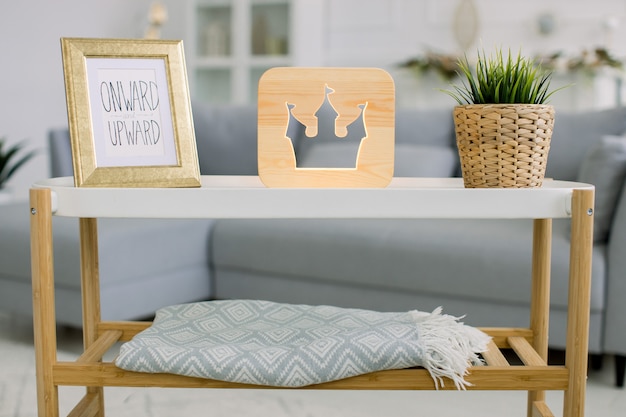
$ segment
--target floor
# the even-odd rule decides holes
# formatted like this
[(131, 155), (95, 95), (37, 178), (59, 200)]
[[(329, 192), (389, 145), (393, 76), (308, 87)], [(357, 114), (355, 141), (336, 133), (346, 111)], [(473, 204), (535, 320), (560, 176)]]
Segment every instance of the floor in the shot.
[[(105, 392), (107, 416), (124, 417), (167, 417), (190, 415), (241, 417), (247, 416), (296, 417), (346, 417), (391, 416), (395, 417), (438, 416), (488, 417), (493, 416), (525, 416), (526, 392), (490, 392), (486, 391), (464, 392), (396, 392), (342, 391), (222, 390), (107, 388)], [(30, 320), (0, 314), (0, 417), (33, 417), (37, 416), (32, 328)], [(606, 357), (603, 371), (590, 371), (585, 414), (592, 417), (623, 417), (626, 409), (626, 389), (614, 388), (612, 358)], [(71, 360), (81, 351), (81, 334), (78, 330), (61, 328), (58, 335), (59, 360)], [(83, 388), (60, 387), (60, 415), (66, 415), (83, 394)], [(556, 416), (562, 414), (562, 393), (548, 392), (548, 403)]]

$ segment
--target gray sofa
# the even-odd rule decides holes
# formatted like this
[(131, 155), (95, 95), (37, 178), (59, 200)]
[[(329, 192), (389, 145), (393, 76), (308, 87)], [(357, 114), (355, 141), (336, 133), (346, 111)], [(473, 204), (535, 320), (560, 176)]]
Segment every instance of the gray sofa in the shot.
[[(102, 305), (104, 319), (133, 319), (148, 316), (163, 305), (213, 298), (252, 298), (295, 303), (324, 304), (385, 310), (432, 309), (441, 305), (448, 314), (465, 315), (467, 324), (486, 326), (528, 326), (531, 225), (530, 221), (355, 220), (124, 220), (102, 219), (99, 223), (100, 234)], [(595, 183), (597, 194), (589, 352), (617, 355), (618, 383), (622, 380), (626, 345), (626, 193), (622, 192), (626, 170), (626, 140), (605, 137), (621, 135), (626, 131), (626, 109), (575, 114), (557, 114), (547, 173), (547, 177)], [(201, 172), (205, 175), (257, 175), (256, 146), (256, 109), (252, 107), (212, 107), (194, 102), (194, 120)], [(456, 176), (459, 172), (450, 110), (424, 111), (398, 109), (396, 116), (396, 176)], [(31, 306), (28, 249), (28, 207), (24, 204), (0, 205), (0, 310), (29, 314)], [(74, 219), (54, 218), (58, 323), (80, 325), (77, 224)], [(565, 347), (569, 229), (566, 221), (554, 221), (553, 231), (550, 342), (555, 349)], [(71, 175), (71, 158), (67, 129), (53, 130), (50, 137), (53, 176)], [(341, 146), (305, 147), (297, 140), (294, 147), (302, 160), (311, 165), (336, 156)]]

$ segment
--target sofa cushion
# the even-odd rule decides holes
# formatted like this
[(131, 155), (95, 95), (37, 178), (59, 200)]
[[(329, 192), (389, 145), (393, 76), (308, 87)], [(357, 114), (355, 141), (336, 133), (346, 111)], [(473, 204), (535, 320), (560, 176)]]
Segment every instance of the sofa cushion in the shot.
[[(405, 143), (397, 143), (395, 146), (394, 177), (452, 177), (456, 170), (458, 159), (457, 152), (451, 147), (420, 145)], [(331, 167), (342, 167), (353, 158), (352, 146), (341, 143), (324, 143), (309, 147), (300, 161), (300, 168)]]
[(602, 140), (593, 146), (584, 159), (579, 172), (578, 181), (593, 184), (595, 188), (594, 240), (602, 242), (608, 239), (616, 204), (620, 194), (626, 173), (626, 137), (604, 136)]
[(562, 180), (574, 181), (578, 178), (579, 168), (589, 149), (607, 135), (622, 135), (626, 129), (626, 106), (613, 109), (580, 113), (571, 113), (556, 111), (555, 122), (546, 171), (546, 177)]
[[(191, 266), (207, 266), (206, 256), (209, 230), (214, 220), (178, 219), (98, 219), (98, 238), (101, 285), (103, 289), (130, 280), (137, 280), (142, 277), (158, 275), (166, 271), (174, 271)], [(3, 237), (0, 241), (0, 275), (16, 280), (30, 281), (30, 213), (28, 203), (20, 202), (7, 205), (0, 205), (0, 228)], [(53, 222), (55, 282), (58, 286), (76, 288), (80, 287), (79, 242), (79, 219), (63, 217), (54, 217)]]
[(298, 168), (328, 168), (332, 169), (337, 168), (355, 168), (355, 151), (358, 147), (350, 143), (339, 143), (319, 143), (307, 146), (299, 146), (298, 151), (300, 153), (297, 160)]
[(256, 106), (237, 106), (233, 105), (216, 107), (200, 102), (193, 102), (193, 116), (200, 170), (202, 175), (258, 175), (257, 150), (257, 111)]
[(459, 159), (456, 149), (449, 147), (421, 145), (408, 144), (404, 143), (397, 143), (395, 147), (394, 176), (399, 177), (453, 177), (457, 169)]
[(428, 145), (455, 148), (455, 139), (452, 109), (420, 110), (405, 108), (397, 108), (396, 113), (395, 133), (396, 139), (396, 144), (403, 143), (409, 143), (421, 145)]
[[(346, 286), (439, 296), (525, 305), (529, 301), (531, 265), (532, 221), (521, 220), (291, 220), (217, 220), (212, 235), (212, 266), (215, 271), (228, 270), (307, 282), (333, 283)], [(559, 307), (567, 307), (569, 259), (569, 230), (567, 221), (553, 221), (554, 235), (552, 245), (552, 302)], [(595, 245), (593, 257), (592, 310), (597, 311), (604, 307), (605, 245)], [(215, 293), (220, 293), (218, 280)]]

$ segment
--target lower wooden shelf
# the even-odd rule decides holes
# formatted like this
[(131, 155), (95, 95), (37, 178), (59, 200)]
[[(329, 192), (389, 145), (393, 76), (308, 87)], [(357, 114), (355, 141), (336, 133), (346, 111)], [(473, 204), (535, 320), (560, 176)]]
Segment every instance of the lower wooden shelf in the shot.
[[(101, 358), (118, 342), (129, 340), (136, 334), (151, 324), (147, 322), (102, 322), (100, 328), (99, 336), (89, 349), (74, 362), (57, 362), (53, 367), (53, 384), (61, 386), (84, 386), (103, 387), (108, 386), (186, 388), (242, 388), (265, 389), (273, 387), (235, 383), (170, 374), (153, 374), (127, 371), (117, 367), (111, 362), (100, 362)], [(569, 372), (564, 366), (549, 366), (532, 347), (530, 339), (531, 330), (520, 328), (483, 328), (480, 329), (493, 337), (489, 350), (482, 355), (487, 365), (471, 367), (465, 379), (473, 385), (467, 387), (468, 390), (564, 390), (568, 388)], [(433, 380), (426, 369), (418, 368), (380, 371), (335, 381), (304, 387), (302, 389), (390, 390), (432, 390), (436, 388)], [(512, 349), (523, 364), (511, 365), (500, 349)], [(456, 385), (450, 380), (444, 379), (444, 386), (438, 389), (454, 390)]]
[[(110, 363), (87, 364), (74, 362), (60, 362), (52, 368), (54, 385), (65, 386), (141, 387), (184, 388), (196, 388), (291, 389), (287, 388), (242, 384), (170, 374), (153, 374), (125, 371)], [(511, 366), (507, 367), (493, 366), (472, 367), (466, 380), (474, 385), (467, 390), (563, 390), (567, 388), (569, 373), (564, 366)], [(435, 386), (427, 370), (419, 368), (375, 372), (331, 382), (295, 389), (392, 390), (434, 390)], [(442, 389), (449, 390), (456, 390), (452, 381), (448, 381)]]
[[(66, 386), (92, 386), (190, 388), (206, 388), (283, 389), (287, 388), (243, 384), (169, 374), (153, 374), (125, 371), (110, 363), (87, 364), (72, 362), (60, 362), (53, 367), (54, 373), (53, 381), (55, 385)], [(466, 380), (474, 385), (466, 388), (470, 390), (563, 390), (567, 388), (569, 373), (564, 366), (513, 366), (507, 367), (485, 366), (471, 368)], [(300, 389), (389, 390), (434, 390), (435, 386), (428, 372), (421, 369), (409, 369), (381, 371), (322, 384), (308, 386)], [(448, 381), (444, 387), (438, 389), (456, 390), (452, 381)]]

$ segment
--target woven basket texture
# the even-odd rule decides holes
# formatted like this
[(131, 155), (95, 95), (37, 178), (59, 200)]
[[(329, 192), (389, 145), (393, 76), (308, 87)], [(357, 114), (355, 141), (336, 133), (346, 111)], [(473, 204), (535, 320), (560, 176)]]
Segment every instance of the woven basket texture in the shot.
[(518, 188), (541, 187), (544, 178), (554, 123), (554, 109), (552, 105), (534, 104), (474, 104), (454, 107), (454, 119), (457, 144), (465, 188)]

